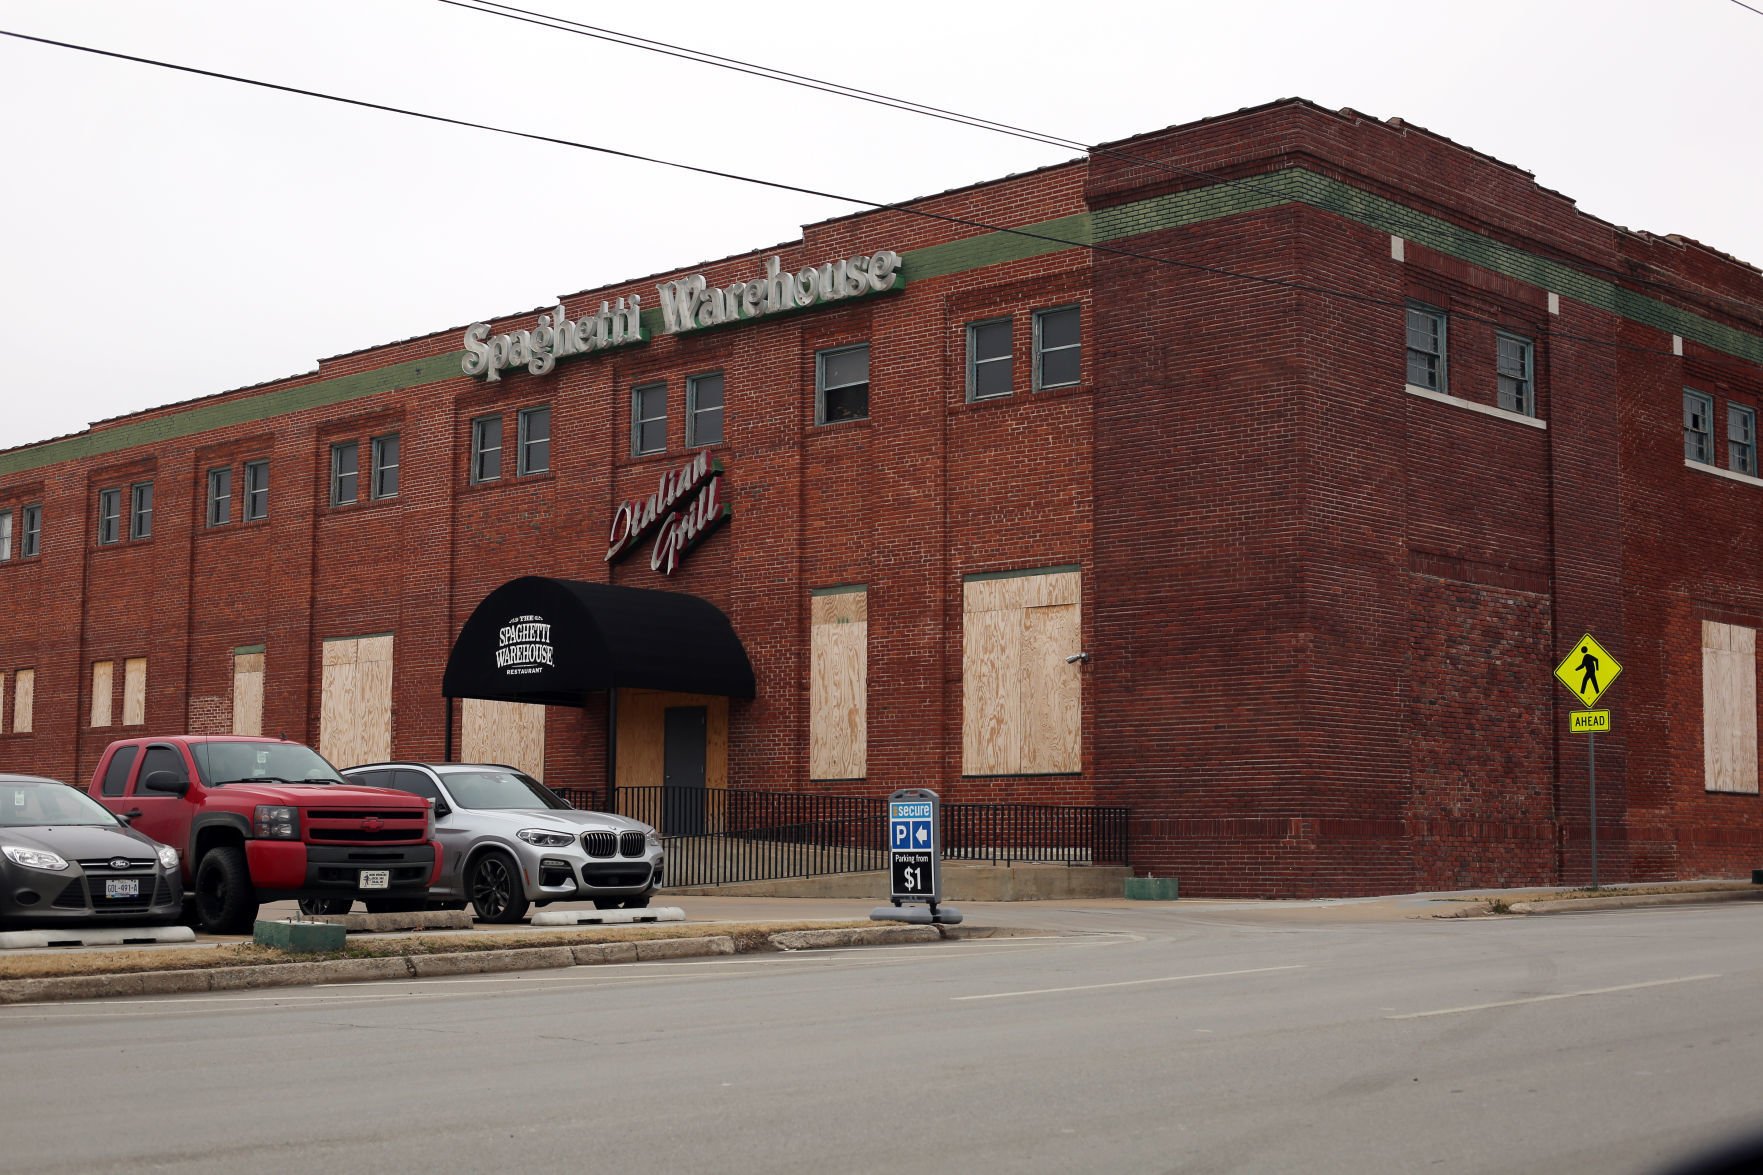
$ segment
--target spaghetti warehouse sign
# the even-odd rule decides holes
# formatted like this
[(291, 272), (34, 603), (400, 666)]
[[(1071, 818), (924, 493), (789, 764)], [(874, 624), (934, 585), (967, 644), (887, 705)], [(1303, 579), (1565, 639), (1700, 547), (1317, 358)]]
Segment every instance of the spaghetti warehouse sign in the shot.
[(670, 576), (683, 556), (731, 516), (732, 508), (726, 499), (722, 462), (711, 460), (703, 450), (679, 469), (661, 475), (656, 491), (646, 497), (623, 502), (614, 513), (605, 561), (611, 563), (621, 560), (651, 535), (655, 537), (650, 559), (651, 569)]
[[(763, 272), (722, 287), (711, 286), (702, 273), (657, 285), (664, 334), (676, 335), (885, 292), (900, 286), (902, 256), (893, 250), (882, 250), (790, 271), (783, 270), (780, 256), (768, 259)], [(532, 328), (494, 334), (488, 322), (473, 323), (463, 332), (463, 373), (497, 381), (504, 371), (524, 369), (537, 376), (551, 372), (559, 360), (649, 342), (642, 320), (644, 305), (640, 294), (602, 301), (598, 310), (572, 320), (561, 302), (539, 317)]]

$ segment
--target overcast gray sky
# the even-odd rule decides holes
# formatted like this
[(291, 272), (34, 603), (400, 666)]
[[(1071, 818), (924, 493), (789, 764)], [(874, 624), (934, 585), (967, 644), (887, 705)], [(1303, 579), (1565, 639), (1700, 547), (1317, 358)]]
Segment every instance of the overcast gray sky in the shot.
[[(438, 125), (0, 37), (0, 225), (0, 316), (8, 343), (0, 372), (0, 449), (80, 430), (92, 421), (311, 370), (322, 357), (550, 303), (555, 296), (798, 237), (802, 224), (853, 211), (856, 206), (698, 177), (573, 149)], [(825, 0), (730, 0), (603, 4), (574, 0), (511, 0), (523, 7), (1093, 143), (1292, 96), (1407, 120), (1525, 169), (1596, 217), (1634, 228), (1688, 236), (1762, 265), (1763, 17), (1729, 0), (1164, 0), (1158, 3), (829, 3)], [(1058, 161), (1073, 153), (424, 0), (0, 0), (0, 28), (892, 202)]]

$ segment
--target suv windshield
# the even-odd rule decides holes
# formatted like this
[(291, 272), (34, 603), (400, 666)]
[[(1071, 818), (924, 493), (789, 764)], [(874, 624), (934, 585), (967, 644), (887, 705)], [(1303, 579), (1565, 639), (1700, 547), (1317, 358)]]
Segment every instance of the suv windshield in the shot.
[(534, 809), (570, 810), (572, 806), (524, 773), (502, 770), (446, 772), (442, 778), (456, 806), (471, 809), (529, 810)]
[(190, 748), (204, 786), (216, 786), (238, 782), (263, 781), (340, 783), (339, 773), (331, 764), (310, 748), (297, 743), (212, 741), (204, 743), (192, 743)]
[(118, 822), (108, 810), (85, 794), (60, 783), (41, 784), (10, 782), (0, 785), (0, 827), (55, 826), (115, 826)]

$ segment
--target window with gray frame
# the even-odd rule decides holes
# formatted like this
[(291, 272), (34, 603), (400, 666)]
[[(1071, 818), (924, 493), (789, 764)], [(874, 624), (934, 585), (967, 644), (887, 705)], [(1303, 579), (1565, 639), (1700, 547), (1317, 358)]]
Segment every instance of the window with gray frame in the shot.
[(398, 494), (400, 474), (400, 442), (398, 433), (379, 436), (370, 440), (371, 470), (370, 494), (374, 500), (394, 497)]
[(0, 509), (0, 562), (8, 561), (12, 559), (14, 516), (12, 509)]
[(257, 460), (244, 463), (243, 502), (243, 520), (249, 521), (266, 519), (269, 490), (269, 461)]
[(1447, 325), (1445, 312), (1418, 305), (1409, 305), (1406, 310), (1407, 364), (1407, 383), (1416, 387), (1442, 393), (1447, 390)]
[(211, 527), (227, 524), (231, 519), (231, 467), (218, 467), (209, 470), (207, 474), (206, 507), (206, 524)]
[(475, 418), (472, 422), (470, 482), (479, 483), (497, 480), (500, 476), (502, 437), (502, 418), (498, 415)]
[(355, 503), (358, 499), (359, 459), (359, 446), (356, 440), (334, 443), (331, 447), (331, 484), (330, 501), (333, 506)]
[(1011, 318), (1006, 317), (968, 324), (966, 328), (967, 356), (966, 391), (969, 402), (1011, 395), (1013, 378)]
[(42, 509), (40, 503), (24, 506), (21, 512), (21, 527), (20, 558), (30, 558), (39, 554), (41, 545), (41, 531)]
[(518, 440), (519, 448), (517, 468), (519, 475), (525, 476), (549, 471), (549, 455), (551, 439), (551, 409), (547, 406), (530, 408), (521, 411), (518, 416)]
[(1034, 318), (1034, 358), (1035, 390), (1043, 390), (1076, 385), (1081, 380), (1081, 331), (1080, 308), (1075, 306), (1036, 311)]
[(1530, 339), (1503, 332), (1496, 332), (1497, 356), (1498, 406), (1506, 411), (1534, 417), (1537, 411), (1534, 391), (1533, 368), (1533, 348)]
[(666, 451), (666, 396), (667, 388), (665, 383), (650, 383), (634, 387), (631, 396), (631, 451), (633, 456), (662, 452)]
[(131, 496), (129, 538), (136, 540), (150, 538), (152, 533), (153, 493), (153, 483), (135, 483), (131, 488)]
[(97, 542), (102, 545), (112, 544), (120, 542), (121, 490), (117, 488), (99, 490), (98, 499), (98, 525)]
[(1755, 477), (1758, 472), (1756, 441), (1756, 411), (1752, 408), (1729, 403), (1727, 431), (1730, 470)]
[(869, 413), (870, 369), (870, 344), (863, 344), (816, 352), (816, 424), (822, 424), (867, 418)]
[(698, 447), (720, 444), (724, 438), (723, 426), (724, 414), (724, 375), (720, 372), (691, 376), (687, 382), (687, 447)]
[(1713, 464), (1713, 400), (1711, 396), (1686, 388), (1683, 394), (1684, 454), (1686, 460), (1703, 464)]

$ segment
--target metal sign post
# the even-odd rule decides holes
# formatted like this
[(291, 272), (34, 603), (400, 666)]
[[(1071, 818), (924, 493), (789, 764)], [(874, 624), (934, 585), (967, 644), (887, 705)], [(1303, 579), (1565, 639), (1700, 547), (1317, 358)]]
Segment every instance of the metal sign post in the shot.
[(871, 920), (893, 920), (920, 923), (953, 924), (963, 920), (959, 911), (942, 904), (941, 867), (941, 807), (939, 794), (927, 789), (904, 789), (893, 793), (888, 800), (886, 829), (891, 905), (872, 910)]

